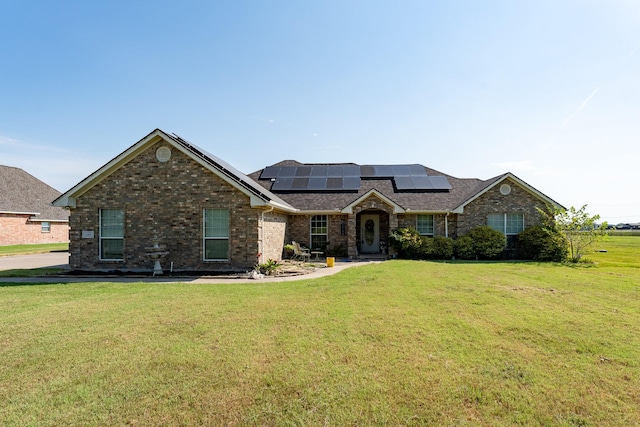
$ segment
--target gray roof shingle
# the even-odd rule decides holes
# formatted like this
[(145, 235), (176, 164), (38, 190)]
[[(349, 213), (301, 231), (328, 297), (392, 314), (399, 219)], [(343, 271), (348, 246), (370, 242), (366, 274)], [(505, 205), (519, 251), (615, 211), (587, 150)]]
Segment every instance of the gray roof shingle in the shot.
[(59, 197), (61, 193), (42, 181), (36, 178), (20, 168), (8, 166), (0, 165), (0, 212), (27, 213), (32, 214), (34, 218), (40, 220), (67, 221), (69, 217), (69, 212), (63, 208), (52, 206), (52, 201)]

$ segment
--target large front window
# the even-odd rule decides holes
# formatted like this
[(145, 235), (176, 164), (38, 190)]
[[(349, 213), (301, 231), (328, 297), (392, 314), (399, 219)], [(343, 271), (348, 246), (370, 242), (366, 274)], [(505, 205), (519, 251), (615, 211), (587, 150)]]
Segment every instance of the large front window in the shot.
[(420, 235), (427, 235), (434, 236), (434, 216), (430, 214), (427, 215), (417, 215), (416, 224), (416, 228)]
[(505, 235), (508, 247), (514, 246), (516, 237), (520, 232), (524, 230), (524, 215), (519, 213), (517, 214), (488, 214), (487, 225)]
[(229, 211), (226, 209), (204, 209), (204, 260), (228, 260), (229, 244)]
[(124, 259), (124, 211), (121, 209), (100, 209), (100, 259), (105, 260), (120, 261)]
[(316, 250), (325, 251), (327, 244), (328, 226), (328, 222), (327, 215), (316, 215), (311, 218), (311, 222), (310, 243), (311, 250)]

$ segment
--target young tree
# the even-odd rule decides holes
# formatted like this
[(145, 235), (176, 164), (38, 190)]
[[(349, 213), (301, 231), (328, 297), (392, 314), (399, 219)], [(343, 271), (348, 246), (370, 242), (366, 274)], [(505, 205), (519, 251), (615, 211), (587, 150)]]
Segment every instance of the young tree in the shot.
[(554, 207), (548, 206), (546, 211), (541, 209), (538, 210), (542, 214), (543, 220), (543, 226), (548, 229), (558, 233), (565, 237), (568, 243), (569, 255), (570, 262), (579, 262), (586, 250), (596, 242), (602, 240), (607, 234), (607, 223), (597, 224), (601, 216), (597, 215), (590, 216), (586, 211), (587, 204), (578, 209), (572, 206), (567, 210)]

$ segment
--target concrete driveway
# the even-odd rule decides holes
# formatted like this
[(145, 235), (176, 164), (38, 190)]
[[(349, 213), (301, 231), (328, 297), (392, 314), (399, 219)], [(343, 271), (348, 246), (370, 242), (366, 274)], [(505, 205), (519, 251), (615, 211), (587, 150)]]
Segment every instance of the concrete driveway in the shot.
[(25, 255), (5, 256), (0, 257), (0, 271), (16, 269), (26, 269), (50, 267), (68, 268), (69, 258), (69, 252), (51, 252), (49, 253), (35, 254)]

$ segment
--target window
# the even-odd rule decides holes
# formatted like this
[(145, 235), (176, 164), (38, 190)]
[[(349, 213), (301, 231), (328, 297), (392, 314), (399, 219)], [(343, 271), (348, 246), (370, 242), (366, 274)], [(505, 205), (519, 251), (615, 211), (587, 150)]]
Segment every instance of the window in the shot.
[(41, 224), (41, 232), (44, 233), (48, 233), (51, 231), (50, 226), (50, 222), (46, 221), (42, 221)]
[(434, 235), (434, 215), (417, 215), (416, 224), (416, 228), (420, 235)]
[(121, 209), (100, 209), (100, 260), (113, 260), (120, 261), (124, 259), (124, 211)]
[(226, 209), (204, 209), (204, 260), (228, 260), (229, 244), (229, 211)]
[(328, 226), (328, 222), (327, 215), (316, 215), (311, 218), (311, 233), (310, 246), (311, 250), (318, 250), (325, 251), (327, 244)]
[(524, 230), (524, 214), (489, 214), (487, 222), (488, 226), (504, 234), (507, 242), (507, 247), (514, 247), (516, 242), (517, 234)]

